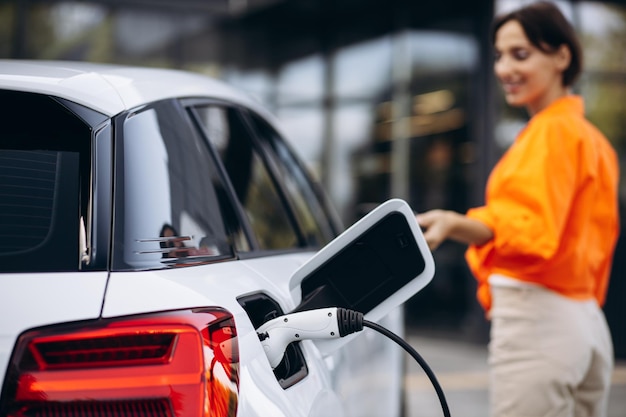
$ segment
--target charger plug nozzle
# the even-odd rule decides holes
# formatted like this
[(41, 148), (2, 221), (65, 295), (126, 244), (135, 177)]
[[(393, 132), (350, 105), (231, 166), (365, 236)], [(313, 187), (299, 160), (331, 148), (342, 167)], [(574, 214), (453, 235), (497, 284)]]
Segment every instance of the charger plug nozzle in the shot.
[(339, 338), (363, 330), (363, 314), (349, 309), (333, 307), (291, 313), (275, 318), (265, 323), (257, 329), (257, 333), (273, 370), (279, 365), (283, 357), (286, 348), (291, 342), (308, 339), (328, 339)]

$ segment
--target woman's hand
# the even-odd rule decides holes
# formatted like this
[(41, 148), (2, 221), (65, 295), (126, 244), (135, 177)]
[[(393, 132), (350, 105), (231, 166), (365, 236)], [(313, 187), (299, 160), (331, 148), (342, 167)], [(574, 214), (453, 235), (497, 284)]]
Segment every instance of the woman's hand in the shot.
[(422, 228), (424, 237), (431, 251), (437, 249), (441, 243), (450, 237), (453, 219), (452, 218), (456, 213), (444, 210), (436, 209), (416, 215), (417, 222)]
[(418, 223), (422, 228), (424, 237), (431, 251), (435, 250), (447, 239), (451, 239), (466, 244), (471, 244), (482, 245), (493, 238), (493, 231), (481, 222), (469, 218), (453, 211), (436, 209), (415, 215)]

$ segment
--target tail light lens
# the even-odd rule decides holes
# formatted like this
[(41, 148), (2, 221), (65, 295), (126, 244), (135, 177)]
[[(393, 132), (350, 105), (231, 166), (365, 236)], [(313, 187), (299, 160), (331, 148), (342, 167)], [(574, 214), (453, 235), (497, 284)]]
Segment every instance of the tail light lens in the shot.
[(0, 408), (0, 416), (15, 417), (235, 417), (238, 403), (239, 365), (237, 334), (232, 314), (220, 309), (196, 309), (145, 316), (139, 316), (36, 329), (21, 335), (15, 348), (4, 386)]

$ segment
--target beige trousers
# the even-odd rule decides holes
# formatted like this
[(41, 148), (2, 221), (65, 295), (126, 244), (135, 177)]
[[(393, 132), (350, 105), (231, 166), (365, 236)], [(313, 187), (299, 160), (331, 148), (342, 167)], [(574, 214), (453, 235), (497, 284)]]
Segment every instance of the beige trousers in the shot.
[(603, 313), (595, 301), (576, 301), (538, 286), (512, 287), (492, 286), (493, 303), (491, 313), (491, 339), (489, 347), (491, 417), (606, 417), (609, 389), (614, 362), (611, 336)]

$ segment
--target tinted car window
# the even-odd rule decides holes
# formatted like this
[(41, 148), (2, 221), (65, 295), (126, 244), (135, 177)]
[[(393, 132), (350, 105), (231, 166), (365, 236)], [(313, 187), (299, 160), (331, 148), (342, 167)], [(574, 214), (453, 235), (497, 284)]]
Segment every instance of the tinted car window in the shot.
[(72, 271), (81, 269), (80, 242), (80, 228), (84, 226), (88, 218), (91, 160), (91, 128), (59, 101), (43, 95), (19, 92), (0, 90), (0, 101), (3, 105), (2, 128), (0, 135), (0, 271), (6, 272), (51, 271)]
[(245, 125), (240, 113), (236, 109), (217, 105), (202, 105), (194, 108), (207, 136), (216, 149), (223, 164), (238, 199), (243, 208), (254, 233), (259, 249), (268, 250), (295, 248), (301, 246), (290, 212), (286, 210), (285, 202), (279, 193), (275, 179), (268, 170), (250, 135), (250, 131)]
[(117, 122), (122, 133), (117, 147), (116, 188), (114, 247), (114, 269), (136, 269), (165, 267), (169, 265), (189, 265), (233, 257), (232, 244), (245, 245), (246, 240), (234, 217), (223, 217), (221, 212), (233, 212), (205, 142), (192, 128), (189, 120), (183, 110), (173, 102), (163, 101), (126, 115)]
[(314, 190), (313, 183), (283, 138), (265, 121), (255, 114), (250, 114), (255, 133), (260, 138), (259, 142), (263, 148), (267, 157), (283, 182), (284, 190), (288, 197), (301, 229), (304, 235), (305, 241), (308, 246), (322, 246), (329, 242), (335, 235), (334, 230), (329, 221), (330, 217), (321, 202), (321, 198)]

